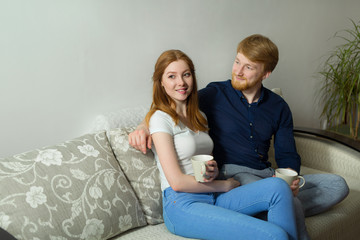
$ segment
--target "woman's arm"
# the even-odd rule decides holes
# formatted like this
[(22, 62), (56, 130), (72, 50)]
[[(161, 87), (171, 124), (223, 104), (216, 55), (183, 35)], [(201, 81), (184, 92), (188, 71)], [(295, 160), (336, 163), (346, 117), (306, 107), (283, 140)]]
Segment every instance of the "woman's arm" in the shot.
[(158, 132), (151, 135), (154, 143), (158, 157), (166, 178), (170, 185), (174, 191), (189, 192), (226, 192), (240, 185), (240, 183), (234, 179), (222, 180), (216, 180), (209, 182), (200, 183), (196, 181), (194, 176), (184, 174), (181, 170), (178, 161), (172, 136), (170, 134), (162, 132)]

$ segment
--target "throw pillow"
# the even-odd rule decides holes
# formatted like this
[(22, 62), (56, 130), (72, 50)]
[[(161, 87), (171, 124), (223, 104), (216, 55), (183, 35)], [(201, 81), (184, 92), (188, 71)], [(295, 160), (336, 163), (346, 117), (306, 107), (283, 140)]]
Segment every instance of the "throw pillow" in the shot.
[(136, 128), (131, 127), (129, 128), (114, 129), (108, 132), (110, 139), (110, 143), (114, 151), (116, 157), (122, 169), (134, 190), (140, 202), (148, 224), (157, 224), (163, 222), (162, 213), (162, 194), (160, 184), (159, 170), (158, 169), (152, 151), (148, 150), (146, 155), (131, 147), (128, 142), (128, 134)]
[(58, 145), (28, 152), (0, 160), (0, 227), (12, 234), (16, 239), (106, 239), (132, 228), (146, 225), (146, 221), (136, 196), (119, 166), (112, 151), (105, 132), (99, 132), (68, 141)]

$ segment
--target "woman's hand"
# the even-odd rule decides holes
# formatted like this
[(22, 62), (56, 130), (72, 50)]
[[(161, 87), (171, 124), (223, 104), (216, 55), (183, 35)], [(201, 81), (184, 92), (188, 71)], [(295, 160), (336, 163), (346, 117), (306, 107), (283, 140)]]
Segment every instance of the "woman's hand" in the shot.
[(228, 186), (228, 190), (226, 192), (231, 190), (235, 188), (240, 186), (241, 185), (239, 181), (238, 181), (233, 178), (230, 178), (226, 180), (226, 182)]
[(206, 167), (206, 171), (204, 179), (204, 182), (210, 182), (214, 180), (218, 176), (219, 172), (217, 164), (218, 163), (214, 160), (210, 160), (209, 162), (208, 160)]

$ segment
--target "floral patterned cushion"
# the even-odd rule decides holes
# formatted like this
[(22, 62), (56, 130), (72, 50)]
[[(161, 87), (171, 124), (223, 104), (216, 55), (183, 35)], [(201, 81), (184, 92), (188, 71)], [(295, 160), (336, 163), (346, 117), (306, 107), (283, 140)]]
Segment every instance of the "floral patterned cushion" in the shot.
[(111, 145), (122, 169), (134, 190), (140, 202), (148, 224), (157, 224), (163, 222), (162, 213), (162, 194), (160, 184), (159, 171), (155, 162), (153, 153), (149, 150), (146, 155), (131, 147), (128, 142), (128, 134), (136, 128), (130, 127), (128, 128), (115, 129), (108, 132)]
[(106, 239), (132, 228), (146, 225), (146, 221), (136, 196), (119, 166), (111, 149), (105, 132), (99, 132), (68, 141), (58, 145), (28, 152), (0, 160), (0, 226), (18, 239)]

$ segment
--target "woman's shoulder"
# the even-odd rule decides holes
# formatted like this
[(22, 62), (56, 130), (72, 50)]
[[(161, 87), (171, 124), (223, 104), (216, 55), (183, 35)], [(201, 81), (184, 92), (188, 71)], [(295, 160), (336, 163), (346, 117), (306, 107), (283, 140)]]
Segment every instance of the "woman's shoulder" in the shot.
[(171, 134), (173, 133), (173, 129), (175, 124), (170, 115), (160, 110), (157, 110), (151, 117), (149, 123), (149, 129), (151, 134), (157, 132), (166, 132)]
[(168, 120), (172, 120), (171, 116), (167, 113), (161, 110), (156, 110), (152, 116), (151, 115), (151, 120), (152, 118), (161, 119)]

